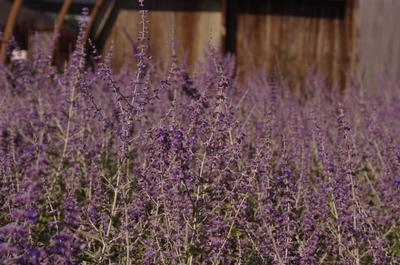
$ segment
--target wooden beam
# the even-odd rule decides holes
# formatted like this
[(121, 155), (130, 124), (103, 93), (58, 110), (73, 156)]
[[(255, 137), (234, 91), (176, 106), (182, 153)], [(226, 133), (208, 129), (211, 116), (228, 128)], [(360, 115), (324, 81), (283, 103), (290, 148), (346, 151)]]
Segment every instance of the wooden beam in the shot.
[(53, 41), (53, 55), (52, 53), (53, 62), (58, 49), (59, 44), (59, 40), (63, 23), (66, 15), (68, 12), (71, 6), (72, 2), (72, 0), (64, 0), (62, 7), (56, 19), (54, 31), (57, 36), (56, 35)]
[(121, 1), (117, 0), (112, 0), (114, 1), (108, 2), (108, 10), (106, 10), (105, 15), (100, 19), (104, 20), (100, 22), (99, 25), (100, 28), (97, 30), (93, 40), (97, 49), (100, 51), (102, 51), (106, 42), (107, 38), (111, 32), (114, 25), (117, 19), (119, 12), (121, 8)]
[(96, 21), (97, 17), (98, 14), (105, 1), (103, 0), (97, 0), (95, 5), (91, 13), (89, 23), (85, 33), (84, 40), (85, 43), (88, 39), (91, 33), (93, 27)]
[(353, 76), (358, 63), (357, 38), (357, 34), (359, 27), (358, 23), (359, 13), (359, 0), (348, 0), (346, 3), (345, 26), (345, 32), (346, 36), (345, 40), (347, 43), (348, 54), (348, 58), (346, 58), (346, 66), (347, 74), (349, 73)]
[(56, 19), (55, 27), (55, 31), (58, 32), (60, 32), (61, 29), (66, 15), (68, 12), (72, 3), (72, 0), (64, 0), (62, 7)]
[(111, 1), (107, 1), (101, 10), (101, 11), (98, 15), (98, 20), (97, 18), (91, 30), (90, 37), (95, 42), (97, 41), (99, 36), (104, 29), (107, 22), (112, 12), (114, 6), (117, 5), (116, 0), (109, 0)]
[(6, 59), (8, 44), (13, 32), (17, 18), (23, 3), (23, 0), (14, 0), (12, 7), (7, 20), (4, 34), (2, 44), (0, 50), (0, 60), (5, 61)]

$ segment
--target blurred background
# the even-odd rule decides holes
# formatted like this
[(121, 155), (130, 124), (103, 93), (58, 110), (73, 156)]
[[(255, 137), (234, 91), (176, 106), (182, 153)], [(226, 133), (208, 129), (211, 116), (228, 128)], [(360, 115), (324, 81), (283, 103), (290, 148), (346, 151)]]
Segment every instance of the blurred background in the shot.
[[(293, 85), (300, 84), (308, 72), (318, 72), (330, 84), (344, 87), (352, 80), (361, 81), (367, 86), (374, 86), (383, 80), (388, 81), (398, 81), (400, 77), (400, 0), (202, 0), (145, 0), (145, 8), (150, 10), (150, 38), (151, 52), (155, 61), (162, 65), (167, 65), (171, 59), (171, 38), (175, 34), (178, 55), (192, 70), (198, 61), (204, 59), (204, 51), (210, 43), (218, 47), (222, 52), (235, 54), (237, 62), (237, 75), (241, 76), (248, 71), (263, 71), (270, 73), (277, 71)], [(2, 33), (1, 59), (5, 61), (29, 57), (37, 45), (42, 48), (54, 45), (55, 64), (60, 65), (67, 61), (77, 35), (82, 9), (87, 6), (90, 10), (89, 19), (89, 29), (86, 39), (90, 39), (101, 53), (106, 53), (113, 44), (112, 67), (116, 70), (120, 69), (134, 53), (136, 39), (139, 29), (139, 6), (136, 0), (0, 0), (0, 29)], [(23, 52), (12, 52), (8, 46), (9, 41), (17, 43)], [(60, 35), (59, 40), (55, 42), (52, 35), (56, 28)]]

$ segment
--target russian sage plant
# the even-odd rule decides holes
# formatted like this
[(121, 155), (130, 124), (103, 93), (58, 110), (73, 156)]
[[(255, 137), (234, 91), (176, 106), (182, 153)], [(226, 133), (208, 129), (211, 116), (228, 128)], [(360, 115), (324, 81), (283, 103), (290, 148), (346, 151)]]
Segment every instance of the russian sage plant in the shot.
[(250, 72), (242, 78), (236, 78), (234, 57), (221, 55), (213, 46), (204, 51), (206, 59), (192, 72), (177, 56), (173, 37), (170, 64), (165, 70), (151, 59), (149, 43), (148, 11), (141, 9), (140, 32), (131, 58), (126, 58), (128, 67), (115, 74), (110, 66), (112, 49), (102, 58), (92, 45), (84, 43), (86, 24), (82, 22), (75, 49), (69, 61), (60, 70), (52, 66), (51, 49), (38, 51), (30, 59), (0, 64), (0, 264), (275, 264), (400, 264), (400, 95), (399, 84), (383, 83), (374, 90), (364, 90), (361, 84), (355, 83), (342, 91), (329, 87), (319, 75), (308, 74), (301, 94), (290, 89), (282, 76)]

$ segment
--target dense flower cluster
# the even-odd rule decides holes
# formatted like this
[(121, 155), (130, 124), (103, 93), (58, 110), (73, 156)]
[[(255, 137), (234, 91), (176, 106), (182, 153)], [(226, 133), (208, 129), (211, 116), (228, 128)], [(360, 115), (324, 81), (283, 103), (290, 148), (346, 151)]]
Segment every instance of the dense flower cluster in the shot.
[[(38, 51), (32, 59), (11, 62), (8, 66), (0, 65), (0, 264), (314, 264), (400, 264), (400, 95), (399, 84), (383, 84), (378, 90), (366, 91), (356, 83), (344, 91), (328, 87), (318, 76), (309, 74), (300, 94), (290, 89), (279, 75), (268, 80), (263, 74), (252, 73), (239, 82), (235, 77), (234, 58), (220, 54), (211, 47), (206, 51), (206, 59), (193, 73), (180, 63), (173, 49), (171, 68), (165, 69), (152, 62), (147, 44), (147, 13), (142, 11), (140, 41), (131, 60), (136, 60), (137, 70), (122, 69), (118, 74), (112, 73), (109, 63), (110, 55), (103, 59), (94, 52), (89, 56), (83, 43), (84, 25), (69, 63), (60, 72), (51, 65), (50, 52)], [(94, 61), (90, 68), (86, 63), (88, 56)]]

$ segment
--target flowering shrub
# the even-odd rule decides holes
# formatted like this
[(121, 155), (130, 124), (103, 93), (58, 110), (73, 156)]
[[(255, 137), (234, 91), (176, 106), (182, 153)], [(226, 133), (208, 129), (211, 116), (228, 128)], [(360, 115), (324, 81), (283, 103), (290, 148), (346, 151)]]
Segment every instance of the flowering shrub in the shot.
[(242, 82), (235, 81), (233, 57), (222, 56), (211, 47), (206, 51), (207, 60), (192, 74), (177, 59), (173, 48), (171, 68), (165, 71), (152, 62), (147, 44), (147, 12), (142, 10), (142, 28), (134, 59), (138, 63), (135, 71), (124, 69), (118, 74), (112, 73), (109, 64), (110, 54), (103, 59), (93, 51), (91, 68), (87, 66), (84, 42), (84, 24), (69, 63), (59, 72), (51, 64), (50, 51), (37, 52), (33, 59), (16, 61), (0, 68), (0, 181), (0, 264), (399, 264), (400, 260), (400, 91), (398, 87), (387, 86), (378, 91), (364, 91), (361, 86), (354, 85), (343, 92), (327, 87), (318, 76), (309, 75), (305, 84), (306, 90), (299, 95), (290, 92), (283, 79), (277, 77), (268, 81), (263, 74), (252, 73)]

